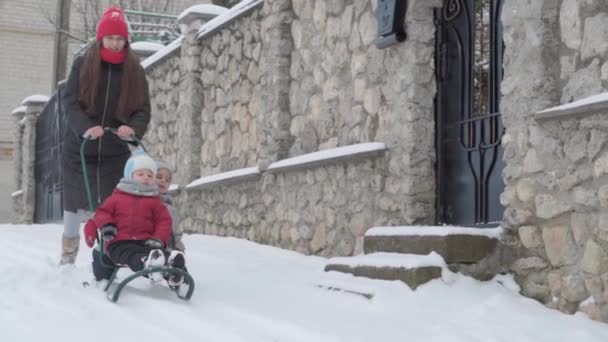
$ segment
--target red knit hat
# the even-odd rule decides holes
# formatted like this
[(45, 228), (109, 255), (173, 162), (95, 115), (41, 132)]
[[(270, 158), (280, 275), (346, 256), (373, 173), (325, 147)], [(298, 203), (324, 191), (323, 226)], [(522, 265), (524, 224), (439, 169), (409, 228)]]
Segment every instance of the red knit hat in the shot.
[(104, 36), (111, 35), (119, 35), (128, 40), (128, 27), (124, 13), (118, 6), (112, 6), (103, 13), (102, 17), (98, 23), (96, 36), (97, 40), (101, 40)]

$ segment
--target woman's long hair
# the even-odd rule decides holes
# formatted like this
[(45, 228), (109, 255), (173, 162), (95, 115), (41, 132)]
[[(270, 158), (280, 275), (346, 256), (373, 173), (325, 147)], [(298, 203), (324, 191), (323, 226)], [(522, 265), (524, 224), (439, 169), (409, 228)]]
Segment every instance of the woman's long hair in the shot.
[[(123, 123), (127, 123), (131, 114), (136, 111), (142, 108), (145, 102), (145, 76), (140, 65), (139, 59), (131, 50), (127, 42), (124, 48), (127, 50), (127, 55), (123, 65), (123, 70), (121, 84), (121, 88), (115, 115), (115, 118)], [(101, 70), (101, 61), (100, 50), (102, 46), (102, 41), (96, 41), (88, 50), (84, 57), (84, 61), (81, 68), (79, 78), (79, 102), (85, 112), (89, 113), (93, 111), (95, 106), (95, 100), (98, 93), (98, 88)]]

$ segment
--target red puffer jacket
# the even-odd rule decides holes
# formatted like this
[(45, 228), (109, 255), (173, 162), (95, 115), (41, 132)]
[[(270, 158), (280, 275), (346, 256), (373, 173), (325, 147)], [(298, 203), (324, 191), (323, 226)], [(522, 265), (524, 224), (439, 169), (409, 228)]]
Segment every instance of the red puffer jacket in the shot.
[[(94, 237), (97, 235), (97, 229), (101, 229), (105, 224), (114, 224), (117, 228), (117, 236), (106, 245), (109, 245), (118, 241), (131, 240), (145, 240), (153, 238), (160, 240), (166, 245), (169, 243), (172, 229), (172, 220), (169, 212), (160, 200), (159, 196), (139, 196), (123, 191), (119, 189), (115, 189), (112, 194), (96, 210), (93, 218), (87, 222), (84, 228), (86, 237)], [(94, 243), (94, 238), (90, 246)]]

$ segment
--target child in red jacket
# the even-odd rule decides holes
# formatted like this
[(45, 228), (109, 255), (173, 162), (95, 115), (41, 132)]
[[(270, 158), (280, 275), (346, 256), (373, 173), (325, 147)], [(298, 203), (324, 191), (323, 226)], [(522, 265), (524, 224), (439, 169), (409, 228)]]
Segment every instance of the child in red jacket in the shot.
[[(106, 255), (114, 264), (126, 265), (135, 272), (151, 267), (168, 265), (173, 267), (185, 269), (185, 259), (183, 253), (175, 250), (170, 252), (165, 249), (170, 240), (172, 228), (172, 222), (170, 213), (160, 200), (155, 182), (155, 174), (157, 170), (156, 162), (142, 151), (136, 151), (126, 164), (123, 177), (112, 194), (96, 210), (93, 218), (85, 224), (85, 241), (89, 247), (93, 247), (99, 230), (106, 244)], [(180, 275), (172, 275), (168, 280), (169, 286), (178, 286), (184, 281)], [(158, 272), (149, 274), (150, 279), (154, 282), (162, 281), (163, 275)], [(94, 253), (93, 267), (95, 272), (96, 262)]]

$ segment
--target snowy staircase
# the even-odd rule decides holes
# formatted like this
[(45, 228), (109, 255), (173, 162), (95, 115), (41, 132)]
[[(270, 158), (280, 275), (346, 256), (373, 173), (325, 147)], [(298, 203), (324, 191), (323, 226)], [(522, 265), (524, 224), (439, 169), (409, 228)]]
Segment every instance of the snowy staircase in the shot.
[(391, 280), (399, 280), (405, 283), (412, 289), (433, 279), (441, 277), (443, 268), (447, 266), (444, 261), (437, 253), (432, 253), (428, 255), (419, 255), (392, 253), (384, 253), (383, 252), (351, 257), (331, 258), (324, 271), (336, 271), (374, 279)]
[(498, 228), (479, 229), (474, 228), (443, 226), (429, 226), (425, 227), (411, 226), (401, 226), (399, 227), (377, 227), (369, 229), (364, 238), (364, 254), (359, 256), (332, 258), (325, 267), (325, 271), (336, 271), (375, 279), (392, 280), (401, 280), (413, 289), (435, 278), (440, 278), (444, 269), (449, 268), (455, 270), (459, 269), (461, 265), (468, 265), (477, 263), (492, 253), (496, 247), (502, 230)]

